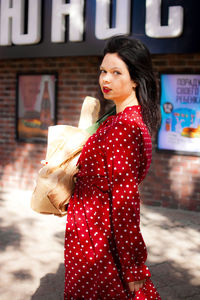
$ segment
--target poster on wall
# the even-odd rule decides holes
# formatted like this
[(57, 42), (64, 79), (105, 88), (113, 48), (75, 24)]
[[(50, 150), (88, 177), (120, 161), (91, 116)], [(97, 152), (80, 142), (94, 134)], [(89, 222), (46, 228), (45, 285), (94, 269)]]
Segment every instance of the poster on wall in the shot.
[(47, 142), (48, 127), (56, 123), (56, 86), (57, 78), (56, 74), (17, 74), (17, 105), (16, 128), (17, 130), (16, 135), (18, 140), (28, 142)]
[(161, 110), (161, 124), (157, 138), (157, 150), (171, 151), (186, 155), (195, 155), (200, 156), (200, 75), (194, 74), (161, 74), (161, 98), (160, 102)]

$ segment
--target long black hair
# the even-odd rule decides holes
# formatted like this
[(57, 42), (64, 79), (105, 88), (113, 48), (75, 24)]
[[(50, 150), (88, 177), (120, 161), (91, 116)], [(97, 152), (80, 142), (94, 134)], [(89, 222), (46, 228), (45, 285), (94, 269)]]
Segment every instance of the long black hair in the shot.
[(158, 103), (158, 92), (157, 87), (156, 78), (154, 74), (152, 66), (151, 55), (148, 49), (141, 41), (121, 35), (122, 36), (115, 36), (108, 40), (103, 53), (104, 57), (108, 53), (117, 53), (120, 58), (125, 62), (128, 68), (130, 75), (131, 79), (137, 84), (136, 91), (136, 96), (140, 104), (144, 123), (145, 123), (151, 133), (156, 130), (160, 122), (160, 109)]

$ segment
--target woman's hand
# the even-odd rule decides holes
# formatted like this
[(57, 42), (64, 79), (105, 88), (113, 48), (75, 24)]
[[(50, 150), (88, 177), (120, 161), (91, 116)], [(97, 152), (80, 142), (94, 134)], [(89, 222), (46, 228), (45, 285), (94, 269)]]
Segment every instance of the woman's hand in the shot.
[(136, 292), (141, 288), (142, 288), (146, 280), (145, 278), (144, 280), (136, 281), (128, 283), (130, 291), (132, 292)]

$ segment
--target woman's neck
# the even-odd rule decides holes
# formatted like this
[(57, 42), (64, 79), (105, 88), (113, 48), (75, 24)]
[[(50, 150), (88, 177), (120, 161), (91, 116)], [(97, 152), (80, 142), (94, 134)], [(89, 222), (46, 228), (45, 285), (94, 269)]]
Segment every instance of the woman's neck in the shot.
[(136, 97), (137, 96), (133, 97), (131, 94), (131, 96), (127, 98), (124, 101), (120, 102), (115, 101), (117, 102), (115, 102), (116, 106), (116, 113), (122, 112), (126, 107), (131, 106), (139, 105), (139, 103)]

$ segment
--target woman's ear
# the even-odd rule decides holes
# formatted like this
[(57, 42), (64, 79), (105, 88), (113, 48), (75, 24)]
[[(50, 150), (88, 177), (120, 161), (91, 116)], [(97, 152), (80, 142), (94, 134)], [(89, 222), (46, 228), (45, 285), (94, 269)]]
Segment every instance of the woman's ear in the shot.
[(132, 82), (133, 89), (135, 89), (137, 87), (137, 83), (133, 81)]

